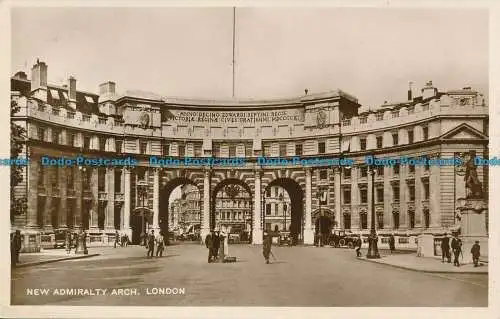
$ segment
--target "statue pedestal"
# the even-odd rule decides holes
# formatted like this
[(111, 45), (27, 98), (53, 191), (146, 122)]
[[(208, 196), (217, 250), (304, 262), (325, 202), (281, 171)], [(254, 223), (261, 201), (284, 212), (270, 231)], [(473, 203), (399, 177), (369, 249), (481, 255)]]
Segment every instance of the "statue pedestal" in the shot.
[(418, 236), (417, 258), (418, 257), (433, 257), (434, 255), (434, 236), (430, 234), (422, 234)]
[(88, 254), (88, 252), (86, 242), (86, 236), (81, 236), (79, 233), (77, 241), (77, 246), (75, 250), (75, 254)]
[(463, 260), (460, 262), (466, 264), (472, 263), (472, 256), (470, 252), (472, 247), (477, 240), (481, 247), (481, 256), (488, 256), (488, 235), (486, 214), (488, 209), (486, 201), (483, 199), (457, 199), (457, 208), (460, 213), (460, 237), (462, 241), (462, 246)]

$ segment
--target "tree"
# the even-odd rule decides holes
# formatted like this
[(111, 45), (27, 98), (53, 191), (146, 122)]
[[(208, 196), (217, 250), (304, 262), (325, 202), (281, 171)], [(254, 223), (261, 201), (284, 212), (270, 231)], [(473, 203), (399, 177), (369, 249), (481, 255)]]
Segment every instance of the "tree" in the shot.
[[(15, 191), (16, 186), (23, 181), (23, 166), (13, 165), (11, 168), (10, 197), (10, 213), (11, 221), (14, 221), (15, 216), (25, 213), (27, 206), (27, 198), (25, 197), (16, 198)], [(25, 144), (25, 139), (26, 129), (16, 124), (11, 120), (11, 158), (13, 159), (18, 158), (23, 151), (23, 147)], [(11, 118), (20, 111), (20, 107), (16, 101), (11, 101)]]

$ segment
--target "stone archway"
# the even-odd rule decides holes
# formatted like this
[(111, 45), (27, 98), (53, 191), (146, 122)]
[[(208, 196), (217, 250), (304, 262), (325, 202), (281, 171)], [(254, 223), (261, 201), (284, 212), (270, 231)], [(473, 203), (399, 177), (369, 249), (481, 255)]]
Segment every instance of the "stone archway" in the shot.
[[(303, 243), (304, 233), (303, 235), (304, 227), (304, 192), (302, 188), (299, 183), (292, 179), (287, 177), (288, 178), (279, 178), (275, 179), (266, 185), (264, 189), (264, 195), (268, 188), (275, 186), (279, 186), (283, 188), (288, 194), (290, 198), (290, 227), (286, 227), (290, 229), (290, 235), (292, 240), (292, 244), (297, 245), (295, 244)], [(264, 216), (265, 221), (265, 214), (261, 214)]]

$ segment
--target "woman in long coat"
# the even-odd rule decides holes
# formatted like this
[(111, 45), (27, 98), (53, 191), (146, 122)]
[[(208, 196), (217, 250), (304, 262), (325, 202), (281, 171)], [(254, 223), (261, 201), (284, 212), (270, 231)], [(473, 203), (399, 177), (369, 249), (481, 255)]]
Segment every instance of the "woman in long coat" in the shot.
[(267, 264), (269, 264), (269, 259), (271, 252), (272, 241), (270, 236), (267, 234), (266, 234), (263, 241), (263, 255), (265, 259)]

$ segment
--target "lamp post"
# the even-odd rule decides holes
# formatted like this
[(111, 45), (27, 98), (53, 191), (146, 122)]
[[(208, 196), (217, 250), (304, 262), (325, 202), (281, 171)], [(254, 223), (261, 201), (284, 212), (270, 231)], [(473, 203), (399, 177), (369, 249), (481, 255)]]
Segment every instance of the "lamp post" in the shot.
[[(280, 204), (283, 204), (283, 197), (284, 199), (283, 193), (280, 193), (278, 197), (278, 198), (280, 202)], [(286, 214), (284, 214), (284, 224), (283, 228), (284, 227), (283, 229), (286, 233)], [(284, 206), (283, 208), (283, 214), (284, 212)]]
[(375, 223), (375, 199), (374, 201), (375, 175), (376, 169), (369, 165), (368, 170), (371, 175), (371, 195), (372, 193), (371, 200), (371, 226), (369, 240), (369, 247), (367, 255), (367, 258), (372, 259), (376, 259), (381, 257), (378, 250), (378, 240), (376, 232)]

